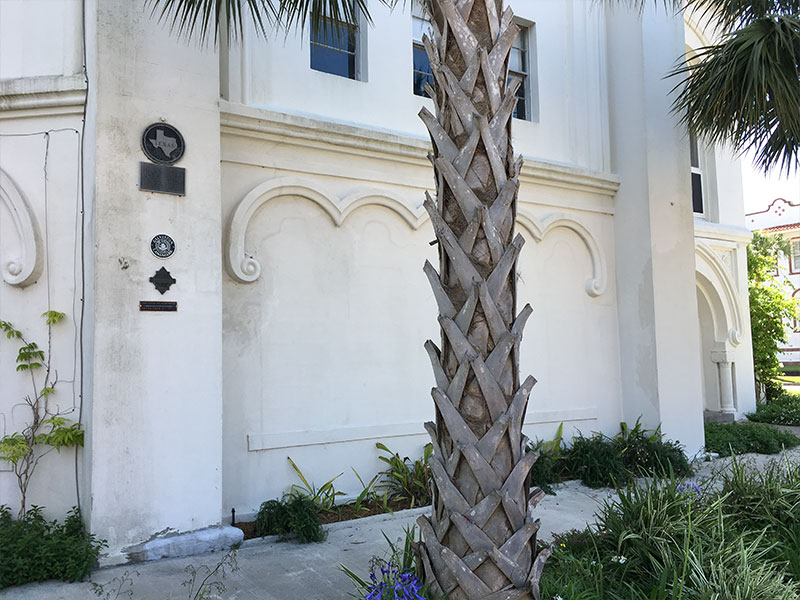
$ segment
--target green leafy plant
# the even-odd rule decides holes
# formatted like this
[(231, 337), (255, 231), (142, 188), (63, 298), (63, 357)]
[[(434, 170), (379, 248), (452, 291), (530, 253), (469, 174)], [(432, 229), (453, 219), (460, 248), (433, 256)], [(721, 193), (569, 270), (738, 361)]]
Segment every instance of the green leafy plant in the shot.
[(16, 359), (16, 371), (30, 375), (32, 393), (25, 396), (22, 402), (28, 409), (28, 421), (22, 431), (13, 432), (0, 438), (0, 459), (9, 462), (16, 477), (21, 498), (18, 518), (22, 518), (26, 511), (27, 495), (29, 484), (41, 460), (53, 450), (60, 452), (61, 448), (83, 446), (84, 434), (79, 423), (70, 422), (51, 402), (58, 380), (57, 372), (51, 368), (52, 327), (62, 321), (66, 315), (55, 311), (48, 311), (42, 314), (46, 321), (48, 335), (46, 352), (36, 342), (27, 340), (10, 322), (0, 320), (0, 329), (8, 339), (17, 341), (20, 345)]
[(538, 440), (526, 446), (526, 451), (534, 451), (539, 453), (539, 457), (534, 464), (529, 474), (529, 487), (538, 487), (547, 494), (555, 495), (553, 484), (559, 483), (565, 473), (563, 437), (563, 422), (558, 427), (554, 439), (547, 441)]
[(433, 448), (431, 444), (427, 444), (424, 449), (422, 458), (412, 461), (407, 457), (401, 458), (399, 454), (393, 452), (382, 443), (377, 443), (376, 447), (389, 456), (378, 456), (381, 461), (387, 464), (389, 468), (379, 473), (384, 477), (377, 487), (386, 491), (389, 497), (399, 500), (406, 500), (410, 502), (411, 507), (431, 504), (431, 476), (429, 461)]
[(638, 418), (635, 424), (631, 429), (625, 422), (620, 423), (620, 432), (613, 439), (614, 444), (618, 447), (624, 462), (629, 471), (635, 476), (665, 475), (671, 472), (675, 477), (685, 477), (692, 474), (691, 466), (679, 442), (665, 440), (660, 428), (653, 430), (646, 430)]
[(705, 428), (705, 446), (707, 451), (717, 453), (721, 456), (729, 456), (733, 454), (753, 453), (768, 454), (775, 454), (786, 448), (791, 448), (800, 445), (800, 439), (791, 432), (783, 431), (771, 426), (757, 423), (731, 423), (727, 424), (713, 423), (706, 423)]
[[(585, 531), (576, 530), (555, 536), (552, 554), (542, 580), (542, 598), (594, 600), (706, 600), (735, 598), (739, 600), (798, 600), (800, 591), (793, 571), (786, 571), (786, 557), (776, 550), (776, 543), (797, 554), (790, 535), (776, 534), (772, 526), (766, 526), (774, 510), (781, 510), (779, 487), (800, 490), (799, 478), (785, 469), (777, 469), (763, 481), (731, 473), (724, 476), (721, 489), (672, 478), (654, 479), (618, 490), (617, 498), (607, 501), (598, 513), (596, 525)], [(794, 490), (786, 500), (785, 508), (796, 501)], [(795, 513), (790, 512), (784, 522), (788, 524)]]
[(106, 543), (85, 531), (77, 507), (70, 511), (62, 523), (47, 521), (42, 514), (41, 507), (33, 506), (18, 520), (11, 519), (11, 509), (7, 506), (0, 506), (0, 589), (15, 585), (54, 579), (72, 582), (82, 580), (96, 563), (100, 552)]
[(307, 480), (298, 466), (294, 463), (290, 457), (287, 457), (291, 466), (301, 481), (301, 484), (295, 484), (291, 486), (290, 495), (306, 497), (317, 505), (324, 511), (332, 511), (336, 503), (337, 496), (343, 496), (344, 493), (335, 489), (334, 482), (337, 478), (341, 477), (343, 473), (338, 474), (333, 478), (317, 488)]
[(790, 254), (789, 241), (779, 234), (770, 235), (754, 232), (752, 241), (747, 247), (749, 298), (755, 378), (763, 386), (768, 400), (782, 393), (782, 387), (777, 380), (781, 373), (778, 358), (780, 345), (787, 341), (787, 333), (785, 323), (797, 317), (797, 307), (794, 298), (790, 297), (793, 286), (784, 278), (775, 277), (779, 258)]
[[(366, 484), (359, 473), (353, 468), (351, 468), (357, 478), (362, 486), (362, 490), (356, 498), (353, 503), (356, 513), (367, 510), (363, 504), (376, 501), (380, 498), (375, 486), (380, 476), (380, 473), (377, 474)], [(388, 498), (388, 494), (384, 493), (384, 506), (386, 506), (386, 499)]]
[(326, 535), (319, 520), (320, 506), (306, 495), (294, 495), (288, 494), (281, 500), (270, 500), (261, 504), (254, 523), (254, 532), (256, 536), (296, 534), (301, 543), (322, 542)]
[(756, 412), (747, 414), (749, 421), (782, 425), (796, 426), (800, 425), (800, 394), (787, 392), (786, 391), (773, 399), (757, 405)]
[(623, 458), (620, 447), (607, 437), (599, 433), (587, 438), (580, 434), (573, 438), (572, 445), (566, 455), (566, 462), (569, 473), (578, 478), (586, 485), (593, 488), (625, 485), (631, 480), (632, 476)]

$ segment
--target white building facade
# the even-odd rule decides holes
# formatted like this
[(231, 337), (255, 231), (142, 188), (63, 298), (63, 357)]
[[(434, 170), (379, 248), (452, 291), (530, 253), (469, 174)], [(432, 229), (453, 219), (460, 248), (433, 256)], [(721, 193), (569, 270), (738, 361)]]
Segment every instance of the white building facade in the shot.
[[(86, 430), (85, 448), (47, 457), (30, 497), (57, 515), (78, 502), (92, 531), (109, 542), (107, 561), (123, 560), (155, 535), (200, 530), (255, 511), (262, 501), (279, 496), (295, 481), (287, 455), (317, 484), (343, 472), (336, 485), (350, 496), (362, 491), (350, 468), (370, 477), (379, 469), (377, 441), (408, 457), (419, 455), (426, 439), (422, 423), (433, 418), (431, 370), (422, 343), (438, 336), (435, 304), (421, 265), (437, 258), (422, 201), (435, 185), (424, 126), (416, 114), (433, 102), (418, 94), (426, 72), (418, 42), (424, 23), (411, 12), (371, 3), (372, 22), (335, 40), (312, 38), (310, 31), (271, 32), (266, 40), (248, 28), (241, 40), (215, 48), (177, 38), (136, 0), (3, 0), (0, 14), (0, 316), (41, 340), (45, 334), (39, 315), (48, 307), (68, 314), (54, 332), (53, 363), (59, 370), (58, 401)], [(692, 23), (648, 8), (642, 16), (587, 0), (510, 1), (524, 32), (516, 44), (514, 74), (524, 78), (524, 102), (514, 123), (515, 150), (524, 156), (517, 227), (527, 241), (519, 262), (519, 300), (535, 307), (522, 348), (522, 370), (538, 378), (525, 420), (528, 437), (550, 438), (561, 421), (567, 431), (616, 433), (622, 420), (658, 427), (693, 454), (703, 447), (703, 411), (734, 417), (755, 408), (748, 314), (744, 222), (739, 165), (724, 149), (696, 148), (670, 111), (672, 80), (663, 79), (680, 55), (706, 42)], [(166, 121), (184, 137), (185, 194), (178, 195), (140, 190), (143, 130)], [(16, 408), (27, 381), (14, 373), (15, 346), (3, 339), (0, 348), (2, 434), (21, 428), (24, 414)], [(15, 478), (0, 465), (0, 505), (18, 503)], [(176, 252), (166, 260), (153, 255), (150, 241), (161, 233), (173, 238)], [(175, 281), (162, 296), (150, 280), (162, 266)], [(140, 302), (176, 302), (175, 312), (142, 312)]]

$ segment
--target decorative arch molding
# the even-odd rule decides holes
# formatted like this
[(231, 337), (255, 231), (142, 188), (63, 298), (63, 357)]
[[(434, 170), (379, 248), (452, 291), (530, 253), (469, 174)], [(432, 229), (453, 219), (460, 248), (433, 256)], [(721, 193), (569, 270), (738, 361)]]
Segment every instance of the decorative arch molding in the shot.
[(598, 297), (606, 291), (608, 278), (605, 257), (594, 237), (588, 229), (578, 221), (562, 213), (554, 213), (541, 220), (525, 212), (517, 212), (517, 223), (528, 231), (537, 243), (542, 241), (549, 232), (561, 228), (567, 229), (578, 235), (585, 245), (589, 253), (592, 264), (593, 274), (586, 282), (585, 287), (587, 294), (592, 297)]
[[(232, 278), (243, 283), (252, 283), (260, 277), (262, 267), (257, 258), (245, 250), (247, 228), (255, 214), (272, 200), (289, 196), (301, 197), (317, 204), (329, 217), (335, 226), (341, 227), (354, 212), (366, 206), (381, 206), (392, 211), (402, 218), (413, 230), (417, 230), (428, 221), (428, 215), (422, 210), (411, 210), (400, 198), (381, 190), (360, 190), (340, 200), (308, 181), (300, 178), (289, 177), (263, 182), (246, 194), (233, 211), (227, 232), (226, 266)], [(551, 231), (558, 228), (567, 228), (579, 236), (588, 249), (593, 267), (593, 275), (586, 283), (586, 292), (594, 298), (605, 292), (607, 285), (607, 269), (605, 259), (595, 239), (586, 227), (574, 219), (561, 213), (552, 214), (542, 220), (524, 212), (518, 212), (517, 223), (526, 229), (538, 243)]]
[(721, 343), (727, 343), (734, 347), (742, 343), (743, 320), (735, 286), (730, 274), (722, 261), (712, 248), (701, 241), (696, 241), (696, 282), (711, 306), (716, 308), (714, 316), (717, 341)]
[(309, 182), (298, 178), (282, 178), (261, 183), (247, 193), (234, 210), (229, 224), (226, 262), (230, 275), (235, 279), (244, 283), (252, 283), (261, 276), (261, 264), (254, 256), (246, 252), (245, 243), (247, 228), (254, 215), (264, 206), (274, 199), (289, 196), (300, 197), (314, 202), (328, 215), (335, 226), (341, 227), (354, 212), (366, 206), (380, 206), (390, 209), (402, 218), (412, 229), (417, 230), (428, 220), (427, 214), (420, 210), (415, 212), (408, 208), (402, 200), (390, 193), (374, 190), (361, 190), (345, 197), (340, 201)]
[(0, 201), (4, 203), (9, 213), (20, 240), (20, 254), (8, 260), (4, 257), (0, 257), (0, 271), (5, 282), (16, 287), (25, 287), (35, 282), (41, 273), (42, 265), (41, 239), (35, 216), (18, 187), (11, 178), (4, 170), (0, 169)]

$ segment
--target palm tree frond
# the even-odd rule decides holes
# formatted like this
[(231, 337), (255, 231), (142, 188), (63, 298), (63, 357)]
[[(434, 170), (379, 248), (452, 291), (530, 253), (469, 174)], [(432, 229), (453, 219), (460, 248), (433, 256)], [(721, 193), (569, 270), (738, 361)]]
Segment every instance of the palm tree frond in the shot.
[(717, 24), (725, 31), (731, 31), (737, 28), (743, 27), (758, 20), (776, 15), (797, 15), (800, 11), (800, 0), (685, 0), (686, 8), (703, 20), (708, 20)]
[(786, 172), (796, 169), (800, 150), (800, 19), (788, 16), (775, 16), (758, 20), (732, 33), (721, 44), (700, 49), (698, 63), (685, 62), (670, 75), (686, 76), (685, 87), (674, 103), (674, 109), (683, 115), (683, 120), (690, 130), (712, 142), (729, 141), (737, 151), (755, 150), (756, 164), (765, 171), (778, 167)]
[(663, 6), (668, 10), (680, 11), (683, 7), (684, 2), (681, 0), (595, 0), (610, 6), (619, 5), (633, 9), (642, 12), (649, 3), (657, 7)]
[[(361, 14), (371, 23), (367, 0), (147, 0), (153, 15), (158, 15), (159, 20), (166, 22), (182, 36), (190, 37), (195, 36), (204, 43), (212, 32), (216, 43), (222, 26), (226, 28), (225, 33), (229, 39), (242, 37), (247, 19), (251, 20), (259, 34), (266, 37), (269, 27), (276, 24), (286, 29), (297, 27), (302, 29), (309, 23), (313, 31), (319, 31), (329, 20), (355, 24)], [(392, 8), (398, 0), (378, 0), (382, 4)]]

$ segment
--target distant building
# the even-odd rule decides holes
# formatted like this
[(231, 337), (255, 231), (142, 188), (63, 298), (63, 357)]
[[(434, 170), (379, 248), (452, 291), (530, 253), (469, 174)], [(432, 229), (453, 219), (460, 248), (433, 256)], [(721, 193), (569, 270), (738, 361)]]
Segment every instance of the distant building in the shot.
[[(424, 16), (371, 2), (373, 26), (332, 24), (341, 34), (328, 38), (305, 31), (271, 32), (267, 42), (248, 27), (239, 42), (211, 47), (179, 39), (153, 17), (143, 0), (2, 0), (0, 15), (0, 314), (41, 341), (45, 333), (39, 315), (48, 307), (66, 312), (69, 318), (55, 330), (53, 358), (59, 373), (57, 400), (88, 432), (84, 450), (47, 457), (31, 490), (31, 501), (58, 515), (79, 500), (90, 529), (110, 544), (104, 561), (123, 560), (153, 536), (217, 526), (235, 510), (244, 517), (297, 481), (285, 457), (291, 456), (310, 480), (321, 483), (342, 472), (336, 487), (353, 496), (362, 490), (350, 467), (369, 478), (380, 468), (375, 443), (380, 440), (403, 455), (418, 456), (427, 438), (421, 423), (435, 418), (430, 392), (434, 379), (422, 343), (439, 337), (435, 302), (421, 267), (438, 259), (422, 199), (436, 186), (420, 109), (435, 107), (423, 94), (429, 66), (420, 51)], [(658, 427), (693, 454), (703, 447), (703, 411), (731, 418), (755, 409), (745, 250), (751, 235), (744, 225), (740, 165), (728, 152), (691, 138), (671, 111), (673, 81), (664, 77), (679, 57), (709, 43), (700, 28), (649, 3), (643, 14), (589, 0), (512, 0), (522, 32), (513, 49), (511, 72), (523, 81), (514, 126), (515, 150), (524, 156), (517, 227), (527, 241), (519, 261), (519, 301), (535, 308), (521, 350), (523, 373), (537, 377), (525, 422), (528, 437), (550, 438), (561, 421), (566, 431), (616, 433), (622, 420)], [(3, 338), (0, 342), (0, 435), (22, 427), (24, 413), (16, 408), (27, 382), (14, 374), (15, 347)], [(15, 479), (0, 465), (0, 504), (18, 503)], [(175, 159), (182, 137), (186, 151), (172, 170), (157, 163)], [(168, 122), (180, 135), (157, 127), (142, 141), (146, 128)]]
[[(789, 241), (791, 253), (789, 257), (781, 257), (776, 276), (790, 283), (792, 290), (787, 292), (796, 298), (800, 292), (800, 203), (794, 203), (783, 198), (776, 198), (764, 210), (746, 214), (746, 221), (749, 229), (767, 234), (780, 234)], [(786, 325), (787, 335), (787, 342), (780, 349), (779, 360), (784, 366), (793, 367), (800, 367), (800, 327), (796, 320)]]

